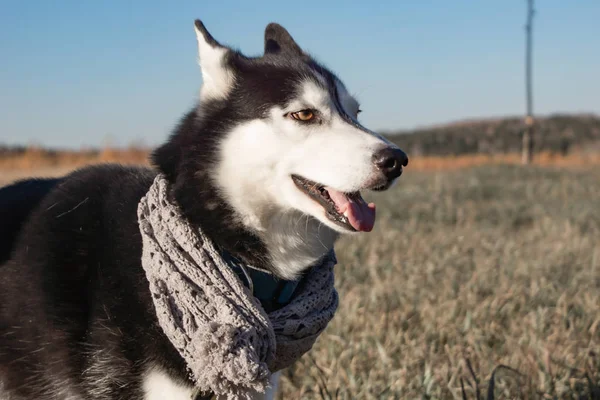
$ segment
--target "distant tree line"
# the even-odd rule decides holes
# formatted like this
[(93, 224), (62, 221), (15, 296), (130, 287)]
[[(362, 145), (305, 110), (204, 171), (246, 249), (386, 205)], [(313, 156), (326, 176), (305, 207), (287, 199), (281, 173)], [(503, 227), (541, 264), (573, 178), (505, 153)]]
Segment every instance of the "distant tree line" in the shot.
[[(456, 155), (476, 153), (493, 154), (521, 152), (523, 134), (526, 128), (522, 118), (516, 117), (490, 120), (468, 121), (409, 131), (397, 132), (381, 132), (413, 156), (424, 155)], [(536, 119), (536, 126), (534, 140), (534, 152), (545, 151), (562, 154), (567, 154), (573, 151), (595, 151), (600, 152), (600, 117), (593, 115), (553, 115), (548, 117)]]

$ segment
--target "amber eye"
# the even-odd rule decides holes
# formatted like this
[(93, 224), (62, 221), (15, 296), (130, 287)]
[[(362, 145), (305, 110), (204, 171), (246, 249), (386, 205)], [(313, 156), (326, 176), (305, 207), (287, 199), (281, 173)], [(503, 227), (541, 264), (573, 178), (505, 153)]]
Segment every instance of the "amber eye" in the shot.
[(296, 112), (290, 114), (293, 119), (306, 122), (310, 121), (314, 119), (315, 115), (313, 111), (309, 109), (305, 109), (307, 110), (303, 110)]

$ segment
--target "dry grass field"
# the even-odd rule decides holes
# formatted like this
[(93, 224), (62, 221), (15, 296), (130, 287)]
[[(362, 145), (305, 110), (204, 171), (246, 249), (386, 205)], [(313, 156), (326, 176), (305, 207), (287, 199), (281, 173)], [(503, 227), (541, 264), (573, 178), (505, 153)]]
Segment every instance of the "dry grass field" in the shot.
[[(568, 398), (573, 399), (600, 398), (600, 176), (599, 159), (564, 158), (545, 155), (537, 158), (538, 166), (520, 167), (516, 156), (413, 159), (397, 186), (387, 193), (368, 196), (377, 203), (378, 220), (374, 232), (345, 238), (338, 245), (337, 285), (341, 299), (339, 312), (313, 350), (283, 375), (280, 399), (383, 399)], [(112, 153), (112, 158), (102, 153), (65, 162), (60, 160), (50, 163), (33, 158), (28, 161), (7, 158), (0, 160), (0, 185), (28, 175), (56, 175), (88, 162), (128, 159)], [(145, 156), (137, 153), (132, 162), (142, 162)]]
[[(409, 167), (398, 185), (390, 192), (372, 197), (378, 205), (378, 222), (373, 233), (344, 239), (337, 248), (338, 259), (337, 284), (341, 298), (340, 311), (312, 353), (286, 374), (282, 398), (431, 399), (462, 399), (461, 378), (467, 398), (475, 400), (477, 388), (487, 398), (488, 383), (495, 368), (495, 398), (599, 398), (600, 370), (600, 169), (567, 170), (503, 165), (491, 165), (444, 172), (412, 172)], [(496, 369), (500, 364), (517, 370)]]

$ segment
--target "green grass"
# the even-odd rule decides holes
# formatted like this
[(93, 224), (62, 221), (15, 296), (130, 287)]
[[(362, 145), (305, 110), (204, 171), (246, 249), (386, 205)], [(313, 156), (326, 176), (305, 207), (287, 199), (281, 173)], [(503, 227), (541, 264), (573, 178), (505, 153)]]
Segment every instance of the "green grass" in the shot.
[(344, 238), (338, 245), (337, 285), (341, 299), (338, 313), (311, 352), (284, 373), (280, 393), (283, 399), (323, 398), (328, 399), (463, 398), (462, 381), (466, 398), (475, 399), (477, 390), (486, 398), (491, 375), (497, 366), (504, 365), (515, 369), (499, 368), (493, 379), (495, 398), (592, 398), (600, 383), (600, 171), (573, 171), (501, 166), (492, 166), (465, 170), (436, 173), (407, 171), (395, 188), (387, 193), (370, 197), (377, 202), (378, 221), (373, 233)]

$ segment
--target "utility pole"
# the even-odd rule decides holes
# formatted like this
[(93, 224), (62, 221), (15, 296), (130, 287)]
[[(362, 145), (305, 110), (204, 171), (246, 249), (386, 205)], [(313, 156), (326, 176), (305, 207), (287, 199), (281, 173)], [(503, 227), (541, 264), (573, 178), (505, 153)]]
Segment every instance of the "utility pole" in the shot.
[(525, 66), (526, 100), (526, 105), (525, 128), (522, 140), (522, 164), (528, 164), (532, 161), (534, 141), (534, 128), (533, 105), (532, 80), (532, 27), (535, 10), (534, 9), (534, 0), (527, 0), (527, 18), (525, 28), (526, 33)]

